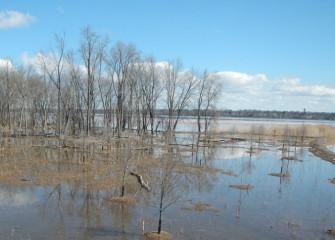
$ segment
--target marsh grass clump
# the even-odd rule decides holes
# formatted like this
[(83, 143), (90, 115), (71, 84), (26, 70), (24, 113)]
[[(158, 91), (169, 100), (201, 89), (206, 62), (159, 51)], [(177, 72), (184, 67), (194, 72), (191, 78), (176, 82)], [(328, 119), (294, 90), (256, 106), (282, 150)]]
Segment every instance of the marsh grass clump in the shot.
[(144, 234), (142, 239), (145, 240), (172, 240), (173, 238), (173, 237), (170, 233), (163, 231), (162, 231), (158, 234), (159, 233), (152, 231), (154, 232), (149, 232)]
[(333, 179), (329, 179), (330, 183), (335, 184), (335, 178), (331, 178)]
[(254, 189), (254, 186), (247, 184), (249, 185), (229, 185), (230, 188), (233, 188), (241, 190), (246, 190), (246, 191)]
[(136, 200), (135, 199), (130, 197), (125, 196), (123, 197), (113, 197), (105, 198), (105, 201), (112, 203), (123, 204), (128, 204), (132, 205), (136, 203)]
[(328, 125), (321, 125), (307, 124), (303, 123), (298, 125), (287, 125), (267, 126), (253, 124), (249, 129), (245, 128), (238, 130), (237, 131), (234, 127), (234, 131), (222, 132), (222, 135), (232, 136), (231, 140), (244, 139), (248, 139), (251, 145), (254, 142), (259, 143), (266, 142), (270, 140), (282, 143), (282, 148), (287, 150), (292, 147), (307, 147), (310, 143), (316, 139), (324, 139), (326, 142), (326, 144), (335, 144), (335, 127)]
[(269, 173), (268, 175), (282, 178), (286, 178), (290, 177), (290, 174), (288, 173)]
[(192, 207), (182, 207), (181, 210), (186, 211), (193, 211), (200, 212), (207, 211), (215, 213), (218, 213), (219, 211), (219, 209), (213, 207), (211, 204), (202, 202), (198, 202), (194, 203), (190, 202), (191, 206)]

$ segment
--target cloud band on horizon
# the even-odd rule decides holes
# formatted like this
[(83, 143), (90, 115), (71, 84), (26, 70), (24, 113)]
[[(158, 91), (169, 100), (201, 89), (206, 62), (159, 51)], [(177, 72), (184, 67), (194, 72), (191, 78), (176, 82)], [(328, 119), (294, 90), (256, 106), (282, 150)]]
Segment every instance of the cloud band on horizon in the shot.
[[(269, 110), (296, 111), (302, 111), (305, 109), (316, 112), (333, 112), (328, 108), (335, 105), (335, 88), (331, 86), (314, 84), (310, 85), (298, 78), (292, 77), (284, 77), (272, 80), (265, 74), (251, 74), (229, 71), (221, 71), (213, 73), (217, 75), (217, 80), (221, 82), (222, 86), (222, 93), (219, 101), (217, 107), (221, 109), (226, 109), (239, 110), (246, 109)], [(32, 57), (25, 53), (21, 55), (21, 63), (26, 66), (31, 65), (36, 65), (40, 52)], [(161, 67), (169, 63), (165, 62), (157, 62), (155, 66)], [(6, 63), (3, 59), (2, 63)]]
[(28, 13), (23, 13), (16, 11), (3, 11), (1, 12), (0, 13), (0, 29), (7, 29), (11, 28), (27, 26), (28, 25), (36, 20), (36, 17), (33, 16)]

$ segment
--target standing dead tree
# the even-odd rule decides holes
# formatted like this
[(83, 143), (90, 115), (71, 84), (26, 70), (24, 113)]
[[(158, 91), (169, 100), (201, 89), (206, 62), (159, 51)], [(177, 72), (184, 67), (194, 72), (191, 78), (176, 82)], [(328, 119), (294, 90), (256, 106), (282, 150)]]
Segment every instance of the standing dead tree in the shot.
[(71, 129), (73, 134), (75, 134), (76, 130), (82, 131), (86, 130), (84, 128), (85, 116), (84, 112), (85, 106), (84, 107), (85, 101), (85, 92), (83, 80), (83, 73), (79, 65), (75, 61), (75, 55), (73, 51), (69, 51), (66, 57), (68, 69), (68, 73), (69, 87), (71, 94), (71, 114), (72, 122), (71, 120), (72, 125)]
[(138, 74), (140, 82), (140, 90), (142, 105), (142, 128), (145, 132), (147, 129), (147, 116), (149, 113), (149, 118), (151, 130), (152, 134), (154, 131), (154, 123), (156, 104), (162, 90), (162, 84), (160, 80), (160, 73), (156, 66), (156, 62), (153, 57), (149, 57), (142, 61), (139, 65), (139, 69)]
[(158, 208), (159, 212), (157, 233), (160, 234), (162, 227), (162, 216), (164, 211), (169, 207), (177, 202), (181, 196), (177, 191), (180, 179), (180, 175), (176, 172), (177, 160), (172, 159), (170, 158), (165, 157), (157, 159), (159, 167), (155, 175), (155, 183), (152, 187), (152, 191), (154, 198), (154, 206)]
[(0, 65), (0, 86), (1, 84), (0, 93), (1, 100), (0, 107), (0, 121), (3, 126), (7, 126), (10, 130), (12, 126), (12, 112), (14, 106), (15, 94), (16, 94), (13, 82), (17, 74), (11, 60), (9, 59), (8, 59), (3, 61), (5, 63), (2, 65)]
[(94, 127), (95, 112), (96, 84), (96, 80), (100, 77), (104, 56), (105, 58), (105, 50), (109, 42), (108, 38), (103, 39), (95, 32), (88, 26), (83, 29), (81, 34), (82, 36), (81, 44), (79, 50), (80, 55), (85, 66), (86, 76), (86, 93), (85, 97), (86, 107), (86, 132), (89, 137), (90, 131), (92, 127)]
[(163, 83), (166, 96), (166, 103), (168, 111), (168, 117), (167, 128), (166, 130), (170, 132), (175, 131), (180, 117), (183, 109), (185, 109), (188, 105), (196, 87), (197, 82), (195, 77), (192, 71), (182, 72), (182, 65), (180, 61), (176, 61), (175, 63), (169, 63), (164, 66), (163, 73)]
[(61, 105), (64, 76), (63, 77), (65, 50), (65, 36), (61, 37), (57, 35), (55, 35), (56, 46), (56, 50), (54, 50), (49, 53), (43, 53), (39, 55), (39, 61), (40, 67), (42, 71), (56, 87), (57, 91), (57, 123), (58, 127), (57, 128), (59, 140), (59, 144), (61, 144), (62, 126)]
[(138, 62), (138, 53), (134, 45), (130, 45), (132, 44), (126, 45), (120, 42), (109, 51), (109, 53), (105, 59), (107, 65), (108, 75), (112, 85), (112, 91), (116, 99), (116, 132), (118, 137), (121, 137), (122, 133), (126, 126), (128, 118), (129, 111), (133, 111), (133, 105), (134, 101), (132, 101), (133, 93), (130, 88), (131, 85), (130, 82), (133, 82), (135, 66)]
[(216, 75), (214, 74), (210, 74), (206, 69), (201, 76), (200, 76), (196, 91), (196, 100), (197, 114), (197, 120), (198, 132), (202, 132), (202, 117), (204, 121), (204, 131), (207, 132), (211, 122), (215, 116), (216, 102), (221, 92), (221, 85)]

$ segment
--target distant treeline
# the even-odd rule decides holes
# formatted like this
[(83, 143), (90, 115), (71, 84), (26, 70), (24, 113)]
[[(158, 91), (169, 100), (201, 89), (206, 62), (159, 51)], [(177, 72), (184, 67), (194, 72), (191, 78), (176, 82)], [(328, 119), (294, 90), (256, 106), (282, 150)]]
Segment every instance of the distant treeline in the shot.
[[(226, 109), (222, 110), (214, 110), (216, 111), (210, 114), (219, 117), (230, 117), (253, 118), (262, 118), (285, 119), (296, 119), (317, 120), (335, 120), (335, 113), (323, 112), (296, 111), (278, 111), (274, 110), (270, 111), (258, 110), (231, 110)], [(182, 111), (182, 116), (197, 116), (199, 110), (195, 109), (190, 110), (186, 109)], [(156, 111), (157, 115), (166, 115), (168, 110), (160, 109)], [(200, 115), (204, 115), (204, 113)]]

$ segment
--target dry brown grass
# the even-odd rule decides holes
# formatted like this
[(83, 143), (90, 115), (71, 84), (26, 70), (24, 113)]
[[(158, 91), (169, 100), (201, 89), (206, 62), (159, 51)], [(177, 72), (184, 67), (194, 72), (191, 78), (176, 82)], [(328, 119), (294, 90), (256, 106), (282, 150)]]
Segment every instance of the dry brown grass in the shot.
[(105, 198), (105, 201), (113, 203), (122, 204), (131, 204), (131, 205), (136, 203), (136, 200), (135, 199), (130, 197), (125, 196), (123, 197), (115, 197)]
[(229, 134), (233, 137), (238, 137), (241, 135), (254, 135), (256, 140), (258, 138), (255, 136), (260, 136), (264, 138), (283, 137), (285, 134), (289, 133), (290, 137), (295, 138), (293, 137), (299, 138), (303, 137), (308, 139), (311, 138), (313, 139), (322, 137), (327, 138), (335, 138), (335, 127), (328, 125), (319, 125), (306, 124), (302, 125), (282, 125), (265, 127), (261, 131), (257, 125), (254, 128), (238, 130), (238, 128), (235, 129), (234, 132), (222, 132), (221, 135)]
[(335, 165), (335, 153), (329, 150), (324, 146), (322, 145), (325, 143), (320, 143), (317, 141), (313, 141), (310, 145), (309, 151), (313, 153), (314, 155), (319, 157)]
[(290, 177), (291, 176), (287, 173), (269, 173), (268, 175), (277, 177), (286, 178)]
[(229, 185), (229, 187), (234, 188), (241, 190), (246, 190), (246, 191), (254, 189), (254, 186), (247, 184), (249, 185)]
[(199, 203), (191, 203), (192, 206), (190, 207), (185, 207), (181, 208), (181, 210), (188, 211), (198, 211), (196, 212), (209, 211), (214, 213), (218, 213), (219, 211), (219, 209), (215, 208), (210, 204), (201, 202), (197, 202)]

